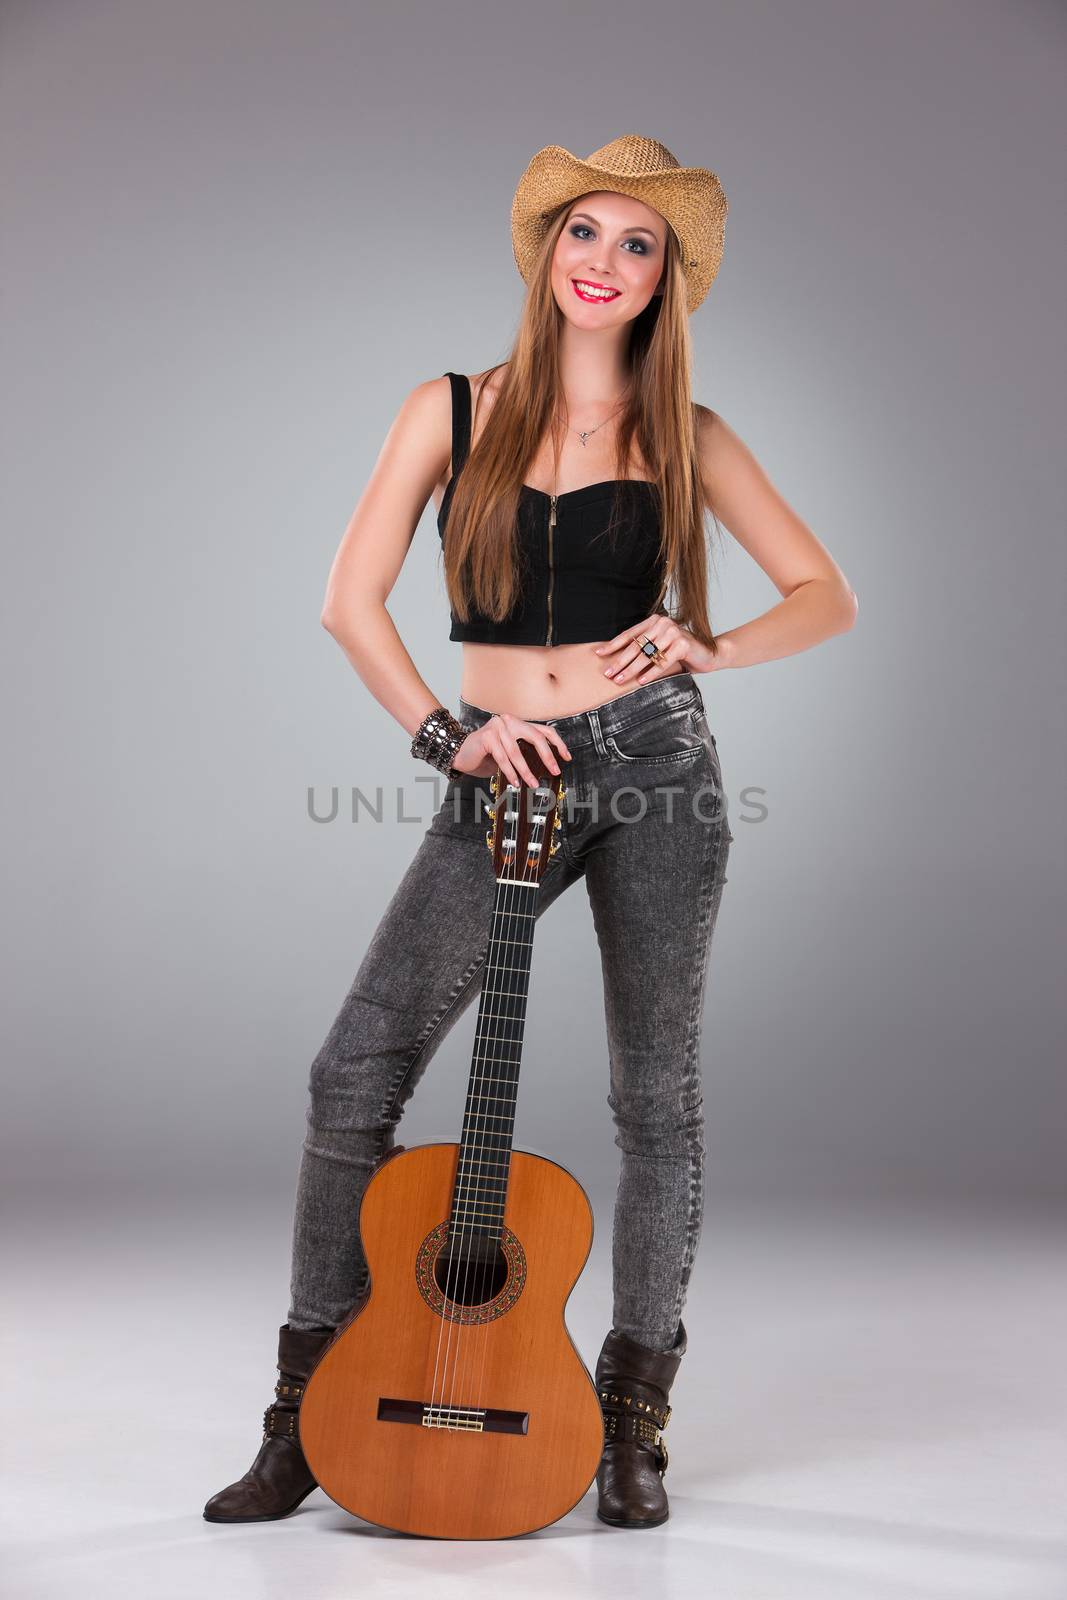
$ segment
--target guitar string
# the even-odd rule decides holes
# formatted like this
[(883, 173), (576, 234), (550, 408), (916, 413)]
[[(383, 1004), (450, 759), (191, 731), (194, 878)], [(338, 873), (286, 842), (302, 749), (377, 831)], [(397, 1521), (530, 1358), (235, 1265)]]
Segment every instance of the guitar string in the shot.
[[(462, 1259), (460, 1243), (448, 1236), (449, 1264), (442, 1290), (444, 1299), (442, 1319), (439, 1326), (435, 1368), (430, 1397), (431, 1409), (438, 1404), (438, 1371), (441, 1364), (443, 1339), (444, 1343), (444, 1372), (440, 1394), (440, 1411), (444, 1410), (445, 1391), (453, 1340), (452, 1324), (456, 1321), (451, 1308), (456, 1304), (453, 1287), (457, 1280)], [(462, 1214), (462, 1207), (469, 1207), (471, 1182), (469, 1173), (460, 1175), (460, 1182), (456, 1190), (456, 1220), (459, 1227), (468, 1225)], [(480, 1050), (481, 1041), (476, 1050), (471, 1093), (483, 1083), (484, 1050)], [(505, 913), (507, 902), (507, 888), (494, 897), (494, 924)], [(498, 996), (498, 991), (489, 988), (481, 1008), (483, 1019), (487, 1020), (493, 1002)], [(476, 1115), (468, 1105), (467, 1112), (468, 1133), (473, 1133)], [(508, 822), (508, 798), (511, 791), (509, 786), (504, 795), (504, 819)], [(491, 979), (499, 974), (499, 963), (492, 963), (490, 969)], [(456, 1335), (457, 1355), (463, 1326), (458, 1322)], [(470, 1251), (468, 1247), (465, 1281), (469, 1278)], [(489, 949), (493, 951), (493, 939), (491, 934)]]
[[(513, 1152), (513, 1140), (521, 1057), (529, 992), (529, 986), (535, 930), (536, 905), (540, 898), (540, 877), (537, 864), (543, 845), (543, 835), (549, 825), (547, 814), (541, 814), (541, 834), (532, 840), (527, 850), (526, 869), (536, 887), (528, 897), (530, 903), (524, 954), (525, 972), (520, 995), (510, 997), (518, 1000), (518, 1014), (509, 1020), (515, 1024), (515, 1073), (512, 1087), (511, 1134), (506, 1170), (503, 1176), (503, 1191), (505, 1198), (508, 1194)], [(476, 1410), (481, 1411), (485, 1384), (485, 1374), (490, 1341), (489, 1336), (490, 1330), (488, 1324), (482, 1328), (481, 1351), (477, 1381), (471, 1389)], [(550, 808), (551, 816), (555, 815), (555, 805)]]
[[(509, 897), (518, 899), (517, 891), (510, 883), (501, 888), (496, 973), (499, 981), (491, 1005), (487, 1004), (483, 1017), (485, 1025), (480, 1046), (479, 1072), (475, 1079), (478, 1095), (470, 1126), (471, 1149), (480, 1151), (482, 1159), (489, 1153), (484, 1137), (490, 1115), (485, 1109), (484, 1085), (496, 1075), (483, 1073), (480, 1069), (492, 1061), (495, 1054), (492, 1035), (496, 1025), (504, 1019), (506, 1002), (507, 934), (512, 926), (513, 909), (508, 905)], [(472, 1337), (471, 1331), (462, 1321), (463, 1309), (483, 1300), (487, 1268), (484, 1256), (479, 1265), (477, 1294), (471, 1294), (470, 1281), (473, 1238), (481, 1216), (479, 1184), (486, 1188), (484, 1176), (470, 1167), (468, 1193), (475, 1198), (466, 1202), (467, 1252), (456, 1355), (452, 1376), (452, 1393), (449, 1404), (450, 1414), (455, 1418), (460, 1373), (462, 1369), (462, 1346), (466, 1343), (468, 1355)], [(474, 1396), (460, 1394), (468, 1409)], [(488, 1254), (484, 1241), (481, 1249)]]
[[(489, 1149), (474, 1136), (484, 1134), (491, 1114), (484, 1110), (484, 1101), (499, 1101), (499, 1096), (485, 1094), (485, 1084), (498, 1075), (487, 1075), (481, 1070), (493, 1058), (495, 1024), (503, 1024), (510, 1037), (499, 1040), (509, 1046), (508, 1057), (516, 1046), (521, 1050), (527, 994), (516, 997), (504, 975), (510, 968), (508, 947), (520, 942), (514, 939), (516, 915), (525, 919), (533, 914), (522, 904), (530, 897), (520, 891), (538, 880), (531, 857), (531, 843), (540, 849), (540, 840), (527, 844), (522, 876), (505, 883), (495, 911), (498, 944), (505, 948), (494, 953), (506, 958), (496, 961), (494, 973), (500, 980), (489, 991), (482, 1012), (484, 1025), (472, 1083), (472, 1095), (479, 1109), (468, 1111), (468, 1129), (471, 1145), (487, 1156)], [(445, 1282), (448, 1290), (455, 1275), (452, 1268), (462, 1261), (464, 1285), (455, 1340), (456, 1349), (452, 1372), (452, 1391), (446, 1411), (448, 1420), (455, 1422), (457, 1410), (457, 1387), (464, 1364), (460, 1358), (463, 1353), (468, 1357), (468, 1367), (473, 1368), (480, 1347), (481, 1360), (477, 1363), (483, 1376), (489, 1341), (488, 1327), (480, 1325), (481, 1339), (474, 1337), (462, 1321), (463, 1308), (473, 1303), (475, 1298), (480, 1305), (485, 1299), (495, 1260), (480, 1259), (477, 1266), (477, 1296), (472, 1297), (470, 1290), (472, 1260), (471, 1236), (466, 1234), (467, 1248), (465, 1256), (458, 1251), (450, 1256), (450, 1270)], [(479, 1178), (468, 1165), (468, 1171), (456, 1196), (468, 1213), (477, 1202)], [(517, 820), (517, 812), (508, 813), (508, 800), (513, 793), (518, 794), (520, 806), (524, 795), (535, 792), (521, 784), (516, 792), (510, 785), (505, 794), (504, 817), (507, 824)], [(482, 1385), (479, 1381), (477, 1397), (473, 1391), (465, 1397), (464, 1411), (476, 1410)], [(452, 1351), (452, 1321), (456, 1319), (450, 1314), (445, 1356), (446, 1375)], [(508, 1114), (496, 1114), (494, 1121), (509, 1120), (514, 1131), (514, 1109)], [(512, 1014), (509, 1005), (517, 999), (521, 1002), (521, 1014)], [(474, 1230), (474, 1220), (469, 1215), (460, 1218), (461, 1224)], [(527, 959), (532, 951), (532, 939), (521, 941)], [(507, 1173), (495, 1180), (506, 1196)], [(535, 814), (532, 820), (534, 830), (541, 823), (543, 833), (544, 815)], [(436, 1400), (437, 1373), (436, 1368), (430, 1404)], [(439, 1327), (438, 1362), (440, 1358), (443, 1327)], [(517, 1087), (517, 1076), (508, 1080), (513, 1092)], [(455, 1295), (449, 1294), (448, 1299), (455, 1305)], [(500, 1000), (510, 1003), (505, 1008), (499, 1004)], [(509, 1065), (516, 1066), (518, 1061), (509, 1060)], [(518, 850), (512, 851), (513, 864)], [(510, 1171), (510, 1158), (504, 1165)]]
[[(483, 1147), (478, 1136), (485, 1132), (485, 1113), (477, 1109), (482, 1103), (480, 1096), (484, 1087), (487, 1046), (486, 1034), (502, 990), (504, 978), (498, 946), (507, 911), (510, 884), (496, 886), (493, 920), (495, 940), (491, 937), (490, 948), (495, 956), (489, 973), (495, 988), (486, 987), (480, 1009), (482, 1026), (476, 1043), (471, 1080), (471, 1100), (467, 1108), (465, 1148), (460, 1150), (467, 1160), (467, 1170), (461, 1176), (456, 1192), (457, 1225), (464, 1230), (462, 1243), (456, 1246), (450, 1258), (450, 1276), (454, 1265), (463, 1272), (463, 1295), (459, 1303), (458, 1320), (450, 1309), (445, 1357), (446, 1375), (451, 1387), (447, 1405), (447, 1418), (454, 1423), (461, 1348), (464, 1335), (463, 1308), (468, 1302), (471, 1256), (472, 1211), (476, 1180), (472, 1163), (474, 1150)], [(503, 801), (505, 832), (511, 820), (508, 808), (512, 790), (507, 786)], [(449, 1374), (449, 1360), (452, 1355), (452, 1322), (456, 1325), (455, 1341), (456, 1349)], [(450, 1296), (451, 1305), (456, 1306), (455, 1294)]]
[[(444, 1283), (440, 1285), (443, 1297), (441, 1316), (439, 1323), (435, 1367), (430, 1396), (432, 1418), (434, 1406), (439, 1408), (438, 1425), (442, 1425), (440, 1413), (444, 1411), (445, 1387), (448, 1381), (449, 1358), (451, 1353), (454, 1297), (453, 1287), (458, 1277), (459, 1263), (459, 1243), (449, 1232), (445, 1245), (449, 1252), (449, 1260)], [(495, 977), (496, 966), (493, 960), (493, 932), (499, 912), (500, 897), (498, 888), (494, 894), (494, 908), (486, 959), (490, 981)], [(470, 1182), (461, 1170), (454, 1193), (454, 1207), (456, 1226), (461, 1226), (464, 1186)], [(471, 1094), (478, 1084), (481, 1065), (479, 1056), (480, 1042), (476, 1042), (471, 1079)], [(483, 999), (479, 1007), (481, 1018), (485, 1017), (491, 993), (487, 985), (483, 985)], [(441, 1365), (443, 1340), (444, 1344), (444, 1371), (441, 1377), (440, 1398), (438, 1394), (438, 1372)], [(471, 1103), (465, 1109), (465, 1128), (471, 1129)], [(460, 1167), (463, 1163), (466, 1140), (460, 1140)]]
[[(496, 969), (501, 978), (493, 997), (496, 1004), (486, 1010), (486, 1018), (489, 1028), (483, 1039), (483, 1063), (492, 1061), (495, 1055), (492, 1033), (493, 1023), (504, 1023), (510, 1036), (514, 1024), (522, 1019), (512, 1015), (511, 1007), (517, 998), (506, 974), (511, 971), (508, 945), (514, 942), (508, 936), (514, 932), (514, 919), (529, 916), (529, 895), (519, 891), (530, 886), (530, 843), (527, 843), (521, 876), (514, 875), (518, 859), (517, 824), (520, 812), (530, 810), (529, 796), (535, 794), (528, 785), (521, 784), (517, 789), (507, 791), (516, 796), (516, 808), (509, 816), (505, 807), (506, 820), (517, 826), (510, 837), (512, 844), (512, 879), (504, 888), (501, 898), (503, 904), (500, 940), (504, 947)], [(489, 1330), (484, 1323), (469, 1326), (460, 1320), (450, 1410), (454, 1418), (457, 1409), (456, 1392), (463, 1366), (461, 1355), (466, 1354), (468, 1367), (472, 1369), (481, 1350), (483, 1368), (489, 1341)], [(470, 1286), (471, 1253), (468, 1248), (462, 1305), (483, 1304), (496, 1257), (488, 1259), (483, 1255), (476, 1268), (477, 1294), (472, 1294)], [(483, 1109), (474, 1114), (483, 1123), (478, 1133), (485, 1133), (487, 1120), (509, 1120), (513, 1133), (514, 1113), (492, 1115)], [(476, 1408), (476, 1398), (472, 1388), (465, 1398), (460, 1393), (460, 1401), (467, 1413)], [(503, 1053), (510, 1058), (515, 1041), (509, 1037), (505, 1042), (509, 1048)], [(477, 1185), (480, 1179), (475, 1178), (470, 1185), (478, 1204)], [(537, 816), (534, 803), (533, 829), (544, 819)], [(480, 1076), (479, 1088), (496, 1075)], [(493, 1100), (493, 1096), (480, 1095), (479, 1100)], [(518, 1064), (509, 1058), (508, 1064), (513, 1068)], [(510, 1087), (517, 1088), (517, 1074)], [(480, 1146), (484, 1153), (486, 1148), (483, 1142)]]
[[(488, 990), (481, 1012), (485, 1025), (476, 1053), (472, 1089), (477, 1092), (474, 1109), (468, 1108), (468, 1126), (469, 1144), (486, 1152), (477, 1135), (484, 1135), (490, 1113), (478, 1108), (486, 1097), (482, 1092), (487, 1079), (482, 1069), (492, 1055), (490, 1032), (495, 1020), (506, 1018), (499, 1004), (500, 998), (509, 999), (505, 974), (508, 963), (498, 957), (507, 952), (497, 950), (492, 975), (498, 982)], [(454, 1422), (457, 1408), (456, 1392), (462, 1365), (460, 1358), (465, 1346), (469, 1352), (472, 1339), (463, 1321), (463, 1308), (471, 1303), (470, 1284), (473, 1253), (471, 1249), (472, 1234), (464, 1234), (465, 1256), (461, 1246), (450, 1258), (450, 1281), (452, 1263), (462, 1263), (464, 1284), (455, 1337), (456, 1350), (451, 1373), (452, 1392), (445, 1410), (449, 1419)], [(513, 931), (510, 921), (523, 898), (512, 878), (499, 889), (494, 917), (497, 929), (497, 945), (506, 941), (507, 932)], [(479, 1180), (470, 1164), (457, 1192), (457, 1200), (464, 1213), (459, 1219), (461, 1225), (474, 1231), (475, 1223), (469, 1212), (477, 1205)], [(508, 808), (513, 795), (521, 796), (524, 789), (515, 790), (509, 785), (505, 791), (503, 812), (506, 827), (515, 824), (517, 812)], [(452, 1321), (456, 1320), (450, 1313), (448, 1336), (445, 1351), (446, 1374), (452, 1351)], [(479, 1264), (479, 1293), (484, 1291), (486, 1265), (484, 1259)], [(455, 1305), (455, 1295), (449, 1297)]]

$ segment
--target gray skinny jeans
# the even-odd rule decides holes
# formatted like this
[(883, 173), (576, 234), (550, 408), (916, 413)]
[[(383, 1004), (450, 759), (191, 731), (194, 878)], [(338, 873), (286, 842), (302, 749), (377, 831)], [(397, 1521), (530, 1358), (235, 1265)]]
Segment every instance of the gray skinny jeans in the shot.
[[(695, 677), (686, 671), (644, 684), (591, 710), (553, 719), (573, 757), (560, 762), (565, 788), (558, 842), (537, 894), (538, 917), (579, 877), (585, 880), (602, 961), (610, 1088), (607, 1096), (621, 1158), (613, 1228), (613, 1327), (653, 1350), (684, 1352), (687, 1338), (681, 1316), (701, 1230), (705, 1149), (700, 1044), (709, 952), (732, 841), (717, 750)], [(367, 1286), (368, 1273), (358, 1231), (359, 1202), (374, 1164), (394, 1145), (397, 1125), (433, 1053), (481, 989), (496, 884), (486, 838), (489, 780), (465, 775), (447, 786), (445, 796), (373, 935), (343, 1005), (310, 1069), (308, 1120), (297, 1185), (289, 1325), (299, 1329), (339, 1325)], [(492, 714), (460, 699), (456, 715), (472, 728)]]

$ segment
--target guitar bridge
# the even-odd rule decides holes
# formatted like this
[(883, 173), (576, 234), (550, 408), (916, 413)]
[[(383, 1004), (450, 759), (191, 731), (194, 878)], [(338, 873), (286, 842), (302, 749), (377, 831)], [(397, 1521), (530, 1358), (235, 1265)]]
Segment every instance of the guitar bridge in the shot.
[(485, 1410), (446, 1406), (428, 1406), (424, 1408), (421, 1420), (424, 1427), (484, 1432)]
[(528, 1434), (529, 1413), (498, 1408), (484, 1408), (426, 1403), (389, 1397), (379, 1397), (377, 1419), (381, 1421), (404, 1423), (451, 1431), (520, 1434)]

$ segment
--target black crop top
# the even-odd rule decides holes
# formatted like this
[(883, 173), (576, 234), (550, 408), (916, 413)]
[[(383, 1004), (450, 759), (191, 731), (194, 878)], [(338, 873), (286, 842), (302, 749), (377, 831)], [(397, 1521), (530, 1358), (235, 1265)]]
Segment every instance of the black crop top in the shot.
[[(519, 551), (525, 572), (520, 599), (506, 619), (499, 623), (473, 612), (465, 624), (451, 614), (450, 640), (490, 643), (556, 645), (605, 640), (649, 617), (659, 595), (661, 574), (659, 492), (650, 480), (626, 479), (596, 483), (554, 496), (523, 484), (519, 504)], [(471, 440), (471, 387), (467, 375), (447, 372), (452, 390), (452, 475), (446, 487), (437, 519), (443, 545), (454, 483), (468, 456)], [(611, 545), (604, 538), (616, 489), (622, 497), (621, 513)]]

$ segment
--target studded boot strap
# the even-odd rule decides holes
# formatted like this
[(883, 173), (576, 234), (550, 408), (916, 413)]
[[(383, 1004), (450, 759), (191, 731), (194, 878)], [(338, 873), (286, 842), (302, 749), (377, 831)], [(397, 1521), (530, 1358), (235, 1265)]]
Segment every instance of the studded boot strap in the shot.
[(298, 1443), (298, 1409), (304, 1386), (295, 1382), (286, 1381), (280, 1378), (275, 1387), (277, 1401), (287, 1401), (285, 1405), (273, 1404), (265, 1410), (263, 1419), (264, 1439), (271, 1437), (286, 1437)]
[(672, 1411), (671, 1406), (659, 1407), (639, 1394), (619, 1389), (603, 1388), (598, 1391), (605, 1424), (605, 1444), (618, 1440), (630, 1440), (653, 1450), (657, 1459), (657, 1467), (661, 1474), (666, 1470), (669, 1457), (660, 1430), (666, 1426)]

